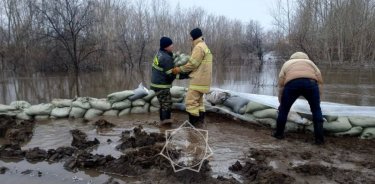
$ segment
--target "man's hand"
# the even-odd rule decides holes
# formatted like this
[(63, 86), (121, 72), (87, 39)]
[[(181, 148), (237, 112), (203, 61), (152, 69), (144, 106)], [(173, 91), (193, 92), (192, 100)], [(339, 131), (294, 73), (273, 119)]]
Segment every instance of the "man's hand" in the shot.
[(180, 72), (181, 74), (181, 69), (179, 67), (175, 67), (172, 69), (172, 73), (175, 75), (179, 74)]

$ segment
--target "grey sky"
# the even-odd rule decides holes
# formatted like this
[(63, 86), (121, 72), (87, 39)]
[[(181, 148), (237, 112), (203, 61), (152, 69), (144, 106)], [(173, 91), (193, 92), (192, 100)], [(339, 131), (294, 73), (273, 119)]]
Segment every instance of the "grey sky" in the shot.
[(255, 20), (259, 22), (266, 30), (272, 28), (272, 23), (273, 19), (270, 12), (272, 8), (276, 2), (276, 0), (168, 0), (173, 8), (179, 1), (181, 8), (187, 8), (195, 6), (201, 7), (211, 14), (219, 15), (223, 15), (229, 18), (241, 20), (244, 23), (248, 22), (251, 20)]

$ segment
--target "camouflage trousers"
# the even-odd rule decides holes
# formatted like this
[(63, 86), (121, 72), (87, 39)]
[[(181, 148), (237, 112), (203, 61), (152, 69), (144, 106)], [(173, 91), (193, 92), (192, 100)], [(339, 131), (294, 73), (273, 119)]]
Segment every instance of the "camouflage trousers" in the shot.
[(160, 90), (156, 92), (156, 95), (158, 100), (160, 104), (160, 110), (165, 111), (171, 111), (172, 107), (172, 99), (170, 91), (170, 89), (162, 89), (164, 90)]

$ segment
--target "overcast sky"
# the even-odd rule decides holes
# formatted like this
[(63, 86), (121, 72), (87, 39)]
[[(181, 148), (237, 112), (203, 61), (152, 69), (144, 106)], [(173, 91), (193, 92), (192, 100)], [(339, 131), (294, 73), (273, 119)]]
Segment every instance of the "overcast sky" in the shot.
[(201, 7), (211, 14), (219, 15), (223, 15), (229, 18), (241, 20), (244, 23), (249, 22), (249, 20), (255, 20), (259, 22), (266, 30), (272, 28), (272, 23), (273, 19), (270, 12), (277, 0), (167, 0), (171, 3), (171, 7), (175, 7), (179, 3), (182, 8), (187, 8), (195, 6)]

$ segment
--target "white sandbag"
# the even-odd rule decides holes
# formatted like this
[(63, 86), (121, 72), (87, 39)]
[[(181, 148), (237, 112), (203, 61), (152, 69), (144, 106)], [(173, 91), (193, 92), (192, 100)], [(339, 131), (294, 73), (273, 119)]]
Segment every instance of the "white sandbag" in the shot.
[(374, 139), (375, 137), (375, 128), (373, 127), (369, 127), (371, 128), (365, 128), (362, 133), (360, 138), (363, 139)]
[(102, 111), (106, 111), (111, 109), (111, 103), (105, 99), (100, 99), (90, 98), (89, 102), (92, 108), (97, 109)]
[(132, 102), (132, 106), (135, 107), (144, 106), (146, 104), (145, 100), (141, 99), (138, 99)]
[(212, 109), (209, 111), (212, 112), (222, 114), (228, 114), (233, 113), (231, 108), (228, 107), (223, 105), (215, 105), (217, 106), (212, 106)]
[(363, 130), (363, 128), (358, 126), (357, 127), (353, 127), (349, 130), (345, 132), (334, 133), (333, 135), (338, 137), (351, 136), (357, 136), (361, 135), (361, 134)]
[(0, 112), (0, 115), (2, 115), (14, 117), (19, 113), (21, 112), (19, 111), (11, 111), (7, 112)]
[(40, 121), (48, 120), (50, 117), (49, 115), (36, 115), (34, 118), (35, 120)]
[(110, 103), (114, 103), (117, 102), (122, 101), (135, 94), (134, 93), (134, 92), (130, 90), (124, 90), (126, 91), (116, 92), (108, 95), (107, 98)]
[(375, 127), (375, 118), (373, 117), (349, 117), (349, 119), (350, 123), (354, 126), (369, 127)]
[(171, 94), (171, 96), (177, 98), (184, 97), (186, 92), (187, 92), (187, 89), (184, 87), (177, 86), (173, 86), (170, 90)]
[(252, 112), (268, 109), (272, 108), (270, 107), (265, 105), (252, 101), (250, 101), (247, 105), (246, 113), (254, 113)]
[(79, 97), (72, 102), (72, 107), (77, 107), (81, 108), (86, 109), (86, 110), (91, 108), (91, 106), (89, 102), (89, 98), (87, 97)]
[(226, 106), (231, 108), (233, 112), (238, 113), (239, 113), (239, 111), (242, 107), (246, 106), (249, 102), (249, 100), (242, 97), (236, 96), (232, 96), (230, 97), (226, 100), (225, 100), (223, 104)]
[(16, 115), (17, 120), (18, 119), (23, 120), (31, 120), (32, 118), (33, 117), (27, 114), (23, 111), (21, 112)]
[(256, 122), (257, 120), (257, 119), (254, 115), (249, 113), (246, 113), (240, 116), (242, 117), (240, 119), (245, 121), (248, 122)]
[(145, 106), (141, 107), (142, 106), (137, 106), (132, 108), (130, 113), (132, 114), (136, 114), (147, 113), (149, 109), (149, 106), (151, 105), (147, 104)]
[(323, 127), (324, 130), (330, 132), (336, 133), (341, 132), (345, 132), (351, 129), (352, 127), (352, 125), (350, 123), (348, 118), (346, 117), (339, 117), (337, 121), (329, 122), (324, 122)]
[(107, 110), (109, 111), (105, 111), (103, 114), (103, 116), (118, 116), (119, 110)]
[(154, 90), (149, 90), (148, 93), (148, 95), (142, 98), (147, 102), (149, 102), (153, 99), (151, 98), (154, 98), (156, 94)]
[(14, 107), (9, 105), (6, 105), (0, 104), (0, 112), (5, 112), (18, 110)]
[(131, 108), (126, 108), (128, 109), (125, 109), (119, 112), (118, 116), (121, 117), (121, 116), (125, 116), (129, 114), (130, 114)]
[(276, 120), (271, 118), (265, 118), (263, 119), (257, 119), (257, 122), (267, 127), (269, 127), (273, 129), (276, 128)]
[(158, 107), (150, 106), (150, 107), (149, 111), (152, 112), (159, 112), (160, 107)]
[(158, 98), (155, 96), (151, 101), (151, 105), (156, 107), (160, 107), (160, 104)]
[(185, 103), (173, 103), (172, 105), (172, 109), (176, 110), (185, 111), (186, 109)]
[(148, 95), (148, 89), (145, 87), (144, 87), (142, 83), (140, 83), (137, 89), (134, 90), (134, 95), (133, 95), (128, 98), (130, 101), (134, 101), (135, 100), (140, 99)]
[(246, 105), (244, 106), (239, 110), (238, 114), (242, 114), (241, 115), (246, 113), (246, 110), (247, 106)]
[(300, 132), (304, 130), (304, 125), (300, 124), (297, 124), (293, 122), (287, 122), (285, 126), (285, 132)]
[(180, 103), (184, 101), (184, 98), (183, 97), (179, 98), (176, 98), (172, 97), (172, 103)]
[(122, 110), (128, 108), (130, 108), (132, 104), (133, 103), (129, 100), (127, 99), (125, 100), (113, 103), (112, 105), (112, 109), (118, 110)]
[[(31, 104), (25, 101), (13, 101), (15, 102), (11, 102), (10, 105), (11, 106), (17, 109), (21, 109), (19, 110), (28, 108), (32, 105)], [(0, 111), (1, 113), (1, 109), (0, 107)]]
[(288, 115), (287, 120), (294, 123), (304, 125), (308, 125), (312, 124), (312, 121), (311, 121), (306, 118), (304, 118), (297, 113), (292, 111), (290, 111)]
[(174, 59), (174, 65), (177, 66), (182, 66), (184, 65), (189, 61), (190, 57), (189, 55), (183, 54), (178, 54), (180, 55), (176, 55)]
[(254, 112), (253, 111), (253, 115), (257, 118), (262, 119), (267, 118), (271, 118), (276, 120), (278, 115), (278, 111), (275, 109), (263, 109), (265, 110), (262, 110)]
[(207, 101), (213, 105), (216, 105), (223, 104), (225, 100), (226, 100), (230, 97), (230, 93), (222, 91), (217, 90), (213, 90), (208, 93), (204, 95), (204, 97)]
[(103, 111), (102, 110), (94, 109), (91, 109), (87, 110), (87, 111), (84, 116), (84, 119), (89, 120), (91, 120), (102, 115), (103, 113)]
[(68, 117), (71, 109), (71, 107), (63, 107), (61, 108), (58, 107), (54, 108), (51, 112), (51, 116), (53, 116), (57, 118), (63, 118)]
[(79, 107), (72, 107), (71, 111), (70, 112), (69, 117), (74, 118), (83, 118), (87, 110), (88, 109), (84, 109)]
[(53, 99), (51, 103), (56, 107), (71, 107), (72, 105), (73, 100), (71, 99)]
[(338, 117), (339, 116), (327, 115), (322, 116), (329, 122), (336, 121), (337, 121)]
[(31, 116), (36, 115), (50, 115), (51, 112), (54, 107), (53, 105), (49, 103), (47, 104), (41, 103), (43, 104), (33, 105), (28, 108), (24, 110), (26, 114)]

